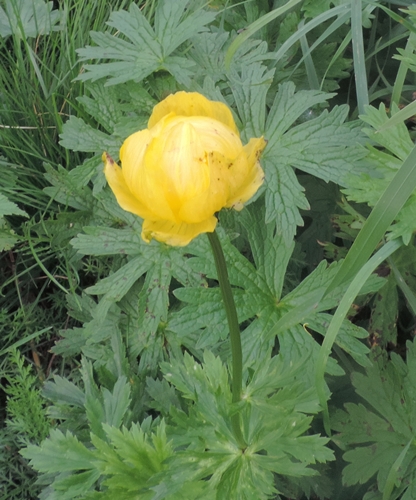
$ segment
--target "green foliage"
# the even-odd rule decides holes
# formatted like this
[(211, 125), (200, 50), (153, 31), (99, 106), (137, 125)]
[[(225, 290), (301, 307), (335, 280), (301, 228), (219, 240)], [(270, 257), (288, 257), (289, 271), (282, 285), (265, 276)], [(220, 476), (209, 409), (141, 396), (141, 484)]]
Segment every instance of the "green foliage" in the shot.
[[(198, 498), (215, 494), (232, 498), (268, 498), (275, 490), (273, 472), (288, 476), (310, 476), (317, 473), (307, 465), (333, 460), (333, 453), (324, 446), (329, 440), (307, 432), (312, 418), (305, 414), (317, 412), (318, 408), (315, 393), (297, 379), (305, 359), (289, 363), (276, 356), (256, 367), (246, 385), (242, 407), (243, 428), (248, 447), (244, 452), (238, 448), (229, 424), (230, 414), (233, 410), (227, 370), (219, 358), (207, 351), (202, 366), (190, 355), (161, 365), (165, 378), (176, 390), (179, 397), (173, 397), (163, 412), (165, 421), (153, 422), (148, 417), (141, 424), (129, 423), (127, 428), (123, 425), (131, 421), (131, 385), (124, 376), (119, 376), (112, 390), (95, 385), (91, 364), (84, 361), (82, 375), (85, 392), (59, 377), (45, 386), (45, 395), (55, 401), (53, 413), (61, 419), (78, 409), (78, 424), (86, 415), (85, 423), (92, 434), (76, 432), (92, 443), (83, 443), (70, 431), (53, 430), (49, 438), (39, 446), (28, 446), (22, 453), (38, 471), (48, 474), (52, 490), (66, 498), (110, 498), (116, 494), (123, 498), (168, 498)], [(152, 407), (153, 394), (158, 401), (158, 385), (149, 381), (147, 392), (151, 399), (147, 404)]]
[[(407, 342), (407, 363), (401, 357), (393, 353), (388, 361), (380, 352), (374, 358), (373, 365), (366, 370), (366, 374), (354, 373), (353, 384), (358, 394), (371, 408), (367, 408), (361, 404), (346, 403), (346, 411), (338, 411), (333, 420), (333, 428), (340, 433), (333, 437), (346, 452), (343, 457), (349, 463), (345, 468), (343, 474), (343, 483), (349, 485), (374, 481), (376, 475), (378, 490), (382, 493), (387, 490), (394, 491), (392, 498), (413, 498), (414, 494), (416, 453), (414, 447), (415, 407), (415, 367), (416, 357), (415, 342)], [(365, 498), (382, 498), (381, 494), (373, 497), (368, 494)]]
[(16, 441), (16, 433), (4, 427), (0, 431), (1, 446), (0, 449), (0, 478), (1, 498), (5, 500), (8, 499), (14, 500), (35, 498), (40, 493), (41, 487), (35, 484), (37, 474), (18, 453), (20, 446)]
[[(402, 122), (395, 126), (387, 129), (378, 130), (389, 121), (385, 106), (381, 104), (378, 110), (372, 107), (368, 107), (365, 115), (361, 117), (364, 122), (372, 126), (372, 129), (364, 129), (374, 145), (368, 147), (370, 153), (366, 162), (367, 168), (361, 174), (348, 177), (346, 193), (349, 199), (374, 206), (381, 196), (406, 158), (412, 150), (414, 145), (406, 125)], [(407, 245), (412, 237), (414, 227), (414, 209), (416, 202), (415, 194), (411, 194), (389, 232), (389, 237), (393, 239), (401, 236)], [(393, 115), (399, 110), (393, 105), (392, 111)], [(384, 149), (377, 149), (374, 144), (382, 147)]]
[(19, 241), (19, 237), (15, 233), (4, 218), (5, 215), (18, 215), (27, 217), (27, 214), (22, 210), (14, 203), (7, 199), (4, 195), (0, 193), (0, 251), (9, 250)]
[(12, 35), (23, 39), (30, 38), (35, 38), (40, 35), (46, 35), (52, 31), (56, 31), (63, 28), (55, 25), (61, 20), (62, 13), (58, 11), (52, 11), (52, 2), (46, 2), (43, 0), (36, 0), (29, 2), (22, 0), (5, 0), (4, 5), (4, 9), (0, 5), (0, 36), (5, 37)]
[(353, 174), (354, 166), (365, 154), (357, 146), (360, 140), (360, 130), (343, 124), (347, 116), (347, 108), (334, 108), (330, 113), (324, 112), (318, 117), (293, 127), (293, 123), (300, 118), (305, 111), (327, 100), (330, 96), (316, 91), (303, 91), (296, 93), (293, 84), (285, 84), (280, 87), (268, 116), (264, 136), (270, 140), (264, 155), (264, 166), (269, 177), (266, 195), (266, 223), (275, 220), (279, 232), (283, 234), (286, 243), (291, 241), (298, 225), (302, 225), (299, 209), (308, 209), (309, 205), (302, 192), (303, 191), (293, 171), (294, 167), (324, 180), (334, 182), (343, 186), (348, 173)]
[[(399, 98), (409, 101), (413, 87), (414, 47), (412, 8), (402, 17), (381, 5), (336, 1), (248, 2), (168, 0), (113, 2), (66, 0), (60, 2), (5, 0), (0, 8), (0, 54), (5, 61), (0, 72), (0, 137), (3, 156), (0, 160), (0, 232), (1, 268), (0, 326), (3, 344), (0, 361), (1, 378), (7, 382), (0, 455), (0, 486), (2, 498), (81, 499), (190, 499), (330, 498), (336, 500), (415, 498), (413, 378), (414, 344), (409, 343), (407, 365), (394, 352), (388, 362), (383, 349), (400, 347), (413, 328), (416, 309), (414, 254), (413, 131), (402, 122), (415, 114), (411, 103), (403, 113), (398, 110)], [(141, 241), (141, 219), (122, 210), (105, 184), (101, 156), (105, 149), (116, 161), (125, 137), (145, 127), (155, 104), (177, 90), (196, 91), (230, 106), (244, 142), (262, 135), (269, 141), (261, 161), (267, 177), (259, 195), (240, 213), (224, 210), (219, 216), (219, 230), (242, 333), (243, 367), (242, 400), (232, 404), (228, 328), (209, 242), (203, 234), (184, 249)], [(400, 247), (402, 238), (405, 244), (363, 284), (359, 298), (352, 295), (348, 280), (360, 276), (372, 251)], [(398, 214), (381, 213), (374, 228), (365, 223), (371, 207), (379, 207), (380, 196), (393, 185), (396, 195), (382, 206), (405, 205)], [(355, 122), (355, 104), (392, 95), (391, 109), (371, 107)], [(353, 38), (357, 98), (345, 94), (352, 65), (348, 55)], [(24, 362), (28, 341), (35, 356), (38, 378)], [(322, 436), (321, 412), (338, 434), (332, 439)], [(406, 196), (394, 185), (396, 172), (407, 172)], [(243, 449), (233, 426), (237, 415), (241, 422)], [(400, 67), (391, 59), (390, 47), (399, 52)], [(392, 220), (387, 246), (380, 240)], [(342, 448), (347, 465), (343, 464), (334, 447)], [(351, 393), (350, 373), (360, 401)], [(395, 46), (409, 37), (405, 50)], [(357, 63), (357, 53), (368, 67)]]
[(25, 366), (25, 361), (18, 351), (12, 351), (9, 355), (9, 361), (11, 365), (11, 374), (8, 378), (8, 383), (5, 389), (7, 396), (6, 410), (8, 417), (6, 424), (9, 430), (16, 433), (19, 439), (22, 443), (31, 442), (39, 443), (46, 438), (49, 432), (50, 424), (46, 417), (46, 413), (40, 391), (38, 378), (32, 374), (33, 371), (31, 366)]
[[(169, 491), (178, 490), (183, 481), (189, 482), (197, 478), (209, 478), (208, 487), (217, 490), (217, 495), (229, 498), (252, 498), (255, 493), (258, 498), (268, 498), (274, 492), (272, 471), (288, 475), (311, 475), (314, 471), (305, 467), (310, 462), (331, 460), (331, 452), (323, 447), (325, 440), (316, 436), (301, 436), (308, 426), (309, 418), (297, 412), (314, 411), (314, 405), (310, 392), (306, 391), (295, 382), (295, 373), (300, 367), (295, 365), (292, 373), (282, 373), (285, 369), (280, 359), (274, 358), (267, 365), (257, 369), (244, 392), (244, 404), (242, 410), (243, 432), (249, 445), (243, 453), (237, 446), (229, 425), (229, 402), (231, 398), (227, 373), (220, 361), (207, 352), (204, 357), (204, 366), (197, 365), (190, 356), (186, 356), (183, 362), (163, 365), (165, 376), (182, 394), (185, 399), (193, 401), (188, 414), (173, 407), (171, 411), (176, 427), (173, 442), (181, 445), (195, 443), (197, 436), (199, 444), (196, 449), (194, 444), (185, 451), (179, 453), (171, 470), (167, 472)], [(292, 392), (293, 399), (287, 397)], [(283, 386), (286, 388), (275, 392)], [(269, 397), (266, 403), (265, 396)]]
[[(68, 499), (77, 498), (112, 498), (117, 495), (121, 498), (151, 498), (152, 494), (149, 490), (148, 481), (162, 469), (162, 462), (171, 455), (170, 447), (167, 442), (163, 423), (159, 425), (155, 431), (150, 432), (151, 423), (149, 419), (140, 426), (133, 424), (130, 430), (124, 428), (120, 429), (104, 424), (102, 430), (105, 439), (101, 439), (93, 434), (91, 438), (94, 448), (87, 448), (68, 432), (66, 435), (57, 430), (52, 431), (51, 435), (41, 448), (35, 447), (28, 447), (23, 453), (39, 471), (56, 474), (52, 484), (53, 490), (62, 498)], [(100, 477), (104, 476), (103, 491), (94, 493), (92, 487)], [(55, 498), (53, 494), (44, 498)]]
[(411, 244), (409, 246), (400, 248), (390, 260), (391, 271), (386, 283), (379, 291), (374, 300), (374, 305), (372, 311), (371, 320), (368, 329), (371, 335), (374, 344), (382, 346), (391, 345), (396, 346), (398, 343), (398, 335), (399, 329), (397, 323), (398, 318), (403, 315), (402, 309), (406, 307), (399, 299), (401, 292), (405, 298), (412, 311), (414, 307), (413, 291), (415, 286), (415, 249)]
[(200, 10), (199, 2), (195, 2), (191, 9), (187, 7), (188, 0), (178, 0), (174, 2), (162, 0), (157, 4), (153, 29), (136, 4), (132, 3), (128, 11), (119, 11), (112, 14), (107, 24), (125, 37), (115, 37), (109, 33), (92, 32), (91, 37), (97, 46), (77, 50), (81, 60), (102, 59), (112, 59), (114, 62), (93, 65), (89, 64), (85, 65), (86, 73), (80, 74), (80, 79), (94, 81), (104, 77), (110, 77), (108, 84), (117, 84), (132, 80), (139, 82), (156, 71), (168, 71), (181, 84), (190, 85), (192, 64), (187, 58), (180, 55), (173, 55), (182, 44), (203, 30), (205, 25), (213, 21), (215, 17), (214, 13)]
[(316, 1), (312, 0), (306, 0), (303, 5), (303, 9), (306, 15), (313, 18), (322, 13), (326, 11), (333, 5), (338, 5), (343, 2), (340, 0), (333, 1), (329, 0), (320, 0)]
[(398, 293), (396, 280), (394, 275), (390, 275), (386, 283), (379, 291), (374, 300), (374, 307), (372, 311), (371, 322), (369, 326), (369, 330), (372, 335), (372, 339), (375, 344), (384, 346), (389, 343), (393, 344), (397, 344), (397, 329), (398, 307)]
[(27, 216), (27, 214), (22, 210), (14, 203), (7, 199), (4, 195), (0, 194), (0, 216), (2, 219), (4, 215), (18, 215)]

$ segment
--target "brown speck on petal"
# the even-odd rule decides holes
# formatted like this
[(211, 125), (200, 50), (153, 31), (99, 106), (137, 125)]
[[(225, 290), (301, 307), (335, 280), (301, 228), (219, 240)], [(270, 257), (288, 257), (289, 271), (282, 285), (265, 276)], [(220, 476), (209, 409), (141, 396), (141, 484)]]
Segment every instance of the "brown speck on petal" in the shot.
[(102, 156), (102, 159), (104, 163), (108, 163), (107, 162), (112, 166), (116, 163), (115, 162), (110, 155), (106, 152), (104, 152)]

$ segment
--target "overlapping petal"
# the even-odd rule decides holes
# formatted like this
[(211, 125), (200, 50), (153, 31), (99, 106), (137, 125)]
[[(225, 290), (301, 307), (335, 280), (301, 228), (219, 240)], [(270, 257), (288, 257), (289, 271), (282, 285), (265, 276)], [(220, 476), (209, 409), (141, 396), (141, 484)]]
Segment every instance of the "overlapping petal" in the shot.
[(238, 135), (238, 130), (230, 110), (224, 103), (209, 100), (200, 94), (195, 92), (185, 92), (181, 91), (171, 95), (155, 106), (148, 122), (148, 127), (151, 128), (157, 124), (163, 117), (173, 112), (178, 116), (190, 117), (194, 116), (207, 117), (219, 121), (228, 127)]
[(155, 107), (149, 120), (148, 129), (136, 133), (127, 138), (120, 151), (122, 169), (107, 155), (105, 159), (105, 175), (121, 207), (144, 218), (142, 237), (146, 241), (153, 239), (175, 246), (184, 246), (201, 233), (214, 231), (217, 221), (215, 213), (225, 207), (240, 210), (245, 202), (251, 198), (262, 184), (264, 177), (259, 161), (260, 154), (267, 145), (263, 138), (251, 139), (246, 146), (242, 144), (230, 110), (223, 103), (210, 101), (198, 93), (179, 92), (170, 96)]
[(149, 242), (154, 239), (172, 246), (185, 246), (191, 242), (194, 238), (200, 234), (214, 231), (217, 223), (216, 217), (212, 216), (208, 219), (194, 224), (181, 223), (177, 224), (167, 221), (159, 220), (155, 221), (149, 220), (145, 220), (142, 227), (142, 237), (144, 241)]
[[(244, 151), (243, 155), (246, 159), (247, 170), (245, 175), (238, 184), (234, 182), (232, 184), (232, 191), (225, 207), (240, 210), (243, 208), (243, 204), (253, 197), (263, 183), (264, 181), (264, 174), (259, 161), (260, 155), (268, 143), (262, 138), (252, 138), (246, 146), (244, 146)], [(236, 161), (231, 175), (235, 175), (239, 164)]]
[(206, 159), (209, 167), (211, 175), (209, 188), (203, 193), (189, 200), (183, 204), (180, 212), (180, 216), (183, 221), (190, 223), (194, 223), (207, 217), (219, 211), (226, 206), (229, 195), (229, 191), (230, 181), (228, 168), (229, 160), (219, 153), (213, 152), (209, 152)]
[(107, 181), (115, 196), (119, 205), (125, 210), (139, 216), (144, 219), (151, 218), (155, 218), (155, 213), (149, 209), (142, 201), (133, 194), (125, 180), (122, 170), (106, 152), (102, 156), (105, 166), (104, 171)]

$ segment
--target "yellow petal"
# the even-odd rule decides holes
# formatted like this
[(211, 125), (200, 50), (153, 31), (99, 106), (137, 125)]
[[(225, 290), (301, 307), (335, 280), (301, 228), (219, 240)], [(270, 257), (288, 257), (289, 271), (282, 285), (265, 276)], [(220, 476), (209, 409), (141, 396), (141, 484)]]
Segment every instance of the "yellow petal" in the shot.
[(234, 132), (222, 123), (215, 119), (204, 117), (187, 118), (188, 119), (199, 135), (202, 145), (205, 151), (216, 151), (232, 159), (239, 155), (243, 147), (239, 134)]
[(165, 197), (163, 188), (164, 174), (159, 161), (155, 161), (150, 167), (150, 171), (146, 166), (144, 157), (148, 149), (154, 140), (152, 132), (146, 129), (130, 135), (123, 144), (120, 153), (120, 157), (122, 164), (122, 170), (126, 183), (129, 187), (132, 194), (146, 206), (152, 207), (152, 213), (163, 219), (170, 220), (176, 220), (174, 215)]
[(120, 159), (122, 166), (123, 174), (126, 182), (132, 192), (136, 193), (141, 183), (141, 178), (143, 175), (143, 169), (144, 163), (143, 159), (147, 148), (152, 139), (152, 136), (146, 128), (129, 136), (124, 142), (120, 150)]
[(102, 158), (105, 164), (104, 172), (108, 183), (114, 194), (120, 206), (127, 211), (135, 214), (143, 218), (154, 218), (155, 214), (150, 210), (133, 195), (126, 182), (121, 169), (107, 153), (103, 153)]
[(164, 189), (167, 200), (174, 211), (178, 210), (183, 202), (203, 192), (208, 188), (210, 179), (209, 172), (200, 138), (191, 121), (180, 119), (172, 121), (162, 132), (159, 137), (155, 138), (150, 145), (145, 156), (146, 171), (152, 176), (154, 171), (158, 172), (157, 180)]
[(148, 128), (152, 127), (165, 116), (172, 112), (179, 116), (184, 116), (188, 117), (197, 116), (212, 118), (221, 122), (238, 135), (238, 130), (236, 126), (230, 109), (223, 103), (209, 100), (199, 93), (193, 92), (188, 93), (181, 91), (171, 95), (155, 106), (148, 122)]
[[(241, 210), (244, 203), (254, 196), (254, 195), (263, 183), (264, 179), (264, 173), (260, 165), (259, 159), (262, 152), (267, 144), (263, 137), (251, 139), (244, 149), (247, 159), (247, 172), (244, 178), (239, 181), (239, 184), (232, 183), (232, 191), (226, 205), (227, 208), (233, 208), (237, 210)], [(230, 169), (230, 175), (233, 175), (232, 169)], [(234, 175), (238, 175), (236, 171)]]
[(196, 223), (207, 218), (220, 210), (225, 206), (229, 197), (229, 188), (230, 182), (228, 169), (230, 161), (219, 153), (213, 152), (207, 154), (207, 161), (210, 171), (210, 184), (208, 189), (204, 192), (184, 203), (179, 213), (180, 219), (187, 223)]
[(197, 224), (176, 224), (169, 221), (157, 221), (145, 220), (142, 227), (142, 238), (148, 243), (152, 238), (172, 246), (185, 246), (190, 243), (190, 241), (200, 234), (207, 232), (213, 232), (217, 224), (217, 220), (213, 215), (210, 218)]

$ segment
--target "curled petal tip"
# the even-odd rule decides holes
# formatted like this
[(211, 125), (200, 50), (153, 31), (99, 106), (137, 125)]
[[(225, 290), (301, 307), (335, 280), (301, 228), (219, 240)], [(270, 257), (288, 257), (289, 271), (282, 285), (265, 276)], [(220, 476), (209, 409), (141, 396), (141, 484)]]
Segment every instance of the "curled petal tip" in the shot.
[(106, 152), (104, 152), (101, 157), (103, 162), (107, 165), (108, 164), (112, 165), (116, 163), (115, 162), (110, 155)]

